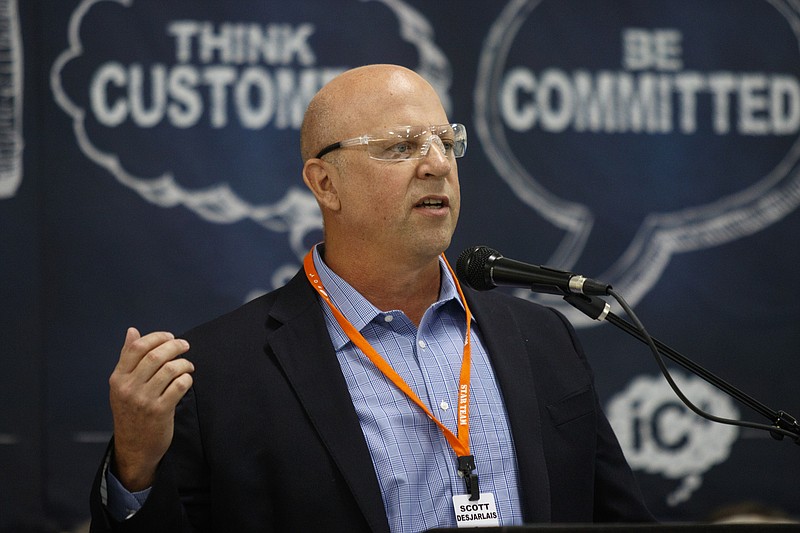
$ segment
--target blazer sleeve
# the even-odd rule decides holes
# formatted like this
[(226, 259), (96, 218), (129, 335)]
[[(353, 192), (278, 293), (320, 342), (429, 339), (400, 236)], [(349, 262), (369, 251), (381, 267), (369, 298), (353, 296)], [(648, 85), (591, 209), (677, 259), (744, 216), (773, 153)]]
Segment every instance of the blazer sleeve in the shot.
[(600, 522), (652, 522), (653, 518), (644, 504), (639, 487), (600, 404), (595, 388), (593, 374), (575, 330), (566, 318), (556, 310), (500, 292), (479, 292), (465, 290), (466, 295), (489, 353), (504, 396), (517, 452), (524, 515), (527, 522), (579, 523)]
[[(171, 447), (158, 466), (155, 479), (150, 494), (142, 507), (133, 517), (120, 522), (111, 517), (103, 505), (101, 492), (106, 469), (104, 464), (97, 470), (90, 497), (91, 522), (90, 533), (104, 533), (109, 532), (132, 533), (146, 531), (150, 533), (198, 533), (204, 530), (202, 525), (210, 523), (205, 515), (208, 511), (209, 491), (206, 472), (201, 470), (202, 460), (176, 462)], [(176, 414), (174, 447), (176, 441), (181, 442), (181, 453), (196, 456), (202, 455), (202, 450), (197, 440), (196, 419), (193, 407), (194, 402), (193, 391), (191, 389), (181, 401)], [(177, 479), (180, 469), (183, 499), (179, 494)], [(113, 449), (113, 438), (109, 448), (109, 454)]]
[(594, 378), (593, 373), (574, 329), (567, 319), (560, 313), (553, 311), (563, 323), (571, 338), (574, 348), (585, 368), (591, 383), (591, 387), (586, 394), (591, 400), (595, 414), (594, 479), (594, 491), (593, 522), (627, 522), (646, 523), (656, 521), (645, 504), (637, 481), (626, 459), (616, 436), (602, 408), (594, 386)]

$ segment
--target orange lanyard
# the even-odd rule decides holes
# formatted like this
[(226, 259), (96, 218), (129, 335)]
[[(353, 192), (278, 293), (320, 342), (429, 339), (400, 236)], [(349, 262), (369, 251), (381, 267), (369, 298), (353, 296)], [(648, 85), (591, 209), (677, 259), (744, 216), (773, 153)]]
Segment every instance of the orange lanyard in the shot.
[(304, 269), (308, 280), (320, 296), (328, 305), (338, 323), (348, 337), (387, 378), (412, 401), (440, 428), (449, 444), (457, 455), (459, 463), (459, 475), (464, 478), (472, 500), (477, 500), (479, 496), (477, 475), (473, 473), (475, 469), (474, 457), (470, 455), (469, 440), (469, 416), (471, 345), (470, 335), (471, 313), (457, 279), (445, 257), (441, 255), (454, 281), (466, 313), (466, 325), (464, 345), (458, 392), (458, 436), (454, 435), (446, 426), (439, 421), (402, 378), (338, 309), (331, 300), (320, 279), (314, 264), (312, 248), (304, 258)]

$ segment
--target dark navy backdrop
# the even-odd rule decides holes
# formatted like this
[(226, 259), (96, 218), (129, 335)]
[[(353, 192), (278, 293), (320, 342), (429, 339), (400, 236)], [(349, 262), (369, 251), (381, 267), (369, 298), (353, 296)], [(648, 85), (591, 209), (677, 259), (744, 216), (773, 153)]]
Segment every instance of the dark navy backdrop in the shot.
[[(87, 488), (111, 431), (106, 385), (127, 326), (183, 331), (282, 283), (299, 267), (301, 255), (322, 236), (319, 215), (301, 180), (297, 138), (304, 105), (322, 83), (348, 67), (377, 62), (401, 63), (422, 73), (437, 87), (452, 120), (468, 125), (469, 154), (459, 162), (464, 207), (449, 259), (471, 244), (487, 244), (514, 258), (576, 270), (609, 281), (631, 302), (651, 333), (773, 408), (800, 414), (797, 390), (800, 305), (792, 273), (800, 262), (799, 229), (800, 15), (793, 3), (780, 0), (560, 1), (511, 0), (500, 2), (394, 0), (278, 1), (10, 0), (0, 2), (0, 259), (0, 387), (0, 527), (46, 519), (66, 527), (87, 517)], [(589, 353), (602, 399), (654, 512), (663, 520), (699, 521), (721, 505), (754, 499), (800, 516), (795, 484), (800, 467), (800, 448), (762, 433), (705, 423), (676, 402), (644, 346), (609, 325), (590, 325), (554, 297), (529, 295), (518, 293), (558, 307), (574, 321)], [(720, 415), (762, 421), (758, 415), (677, 369), (679, 381), (697, 403)]]

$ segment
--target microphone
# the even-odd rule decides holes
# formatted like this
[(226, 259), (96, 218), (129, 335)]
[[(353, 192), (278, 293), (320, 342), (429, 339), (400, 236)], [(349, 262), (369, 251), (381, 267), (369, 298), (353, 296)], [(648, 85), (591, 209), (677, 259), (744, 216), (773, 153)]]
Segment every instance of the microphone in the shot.
[(495, 250), (484, 246), (474, 246), (464, 250), (457, 259), (456, 272), (459, 280), (475, 290), (490, 290), (500, 285), (524, 287), (536, 292), (560, 295), (581, 294), (592, 296), (607, 295), (612, 287), (608, 284), (566, 271), (526, 263), (506, 258)]

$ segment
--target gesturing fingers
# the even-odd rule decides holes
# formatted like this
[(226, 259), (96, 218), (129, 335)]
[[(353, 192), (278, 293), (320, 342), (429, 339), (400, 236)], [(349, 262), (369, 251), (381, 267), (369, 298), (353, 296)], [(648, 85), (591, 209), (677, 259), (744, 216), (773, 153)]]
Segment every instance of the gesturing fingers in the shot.
[(124, 374), (138, 372), (141, 380), (146, 381), (166, 362), (188, 351), (189, 345), (183, 340), (176, 339), (172, 333), (166, 332), (154, 332), (141, 337), (135, 328), (129, 328), (126, 335), (125, 342), (121, 351), (119, 361), (115, 370)]
[(194, 367), (191, 362), (182, 358), (166, 361), (153, 375), (143, 387), (151, 391), (153, 395), (161, 396), (164, 402), (169, 405), (175, 405), (190, 387), (193, 381), (190, 373), (194, 371)]
[(175, 338), (170, 332), (156, 332), (143, 336), (134, 328), (128, 329), (118, 364), (110, 378), (112, 396), (124, 402), (130, 401), (141, 406), (153, 402), (152, 408), (158, 408), (157, 404), (162, 402), (167, 406), (174, 406), (193, 383), (190, 374), (194, 369), (192, 363), (185, 359), (178, 357), (189, 350), (189, 344), (184, 340)]

